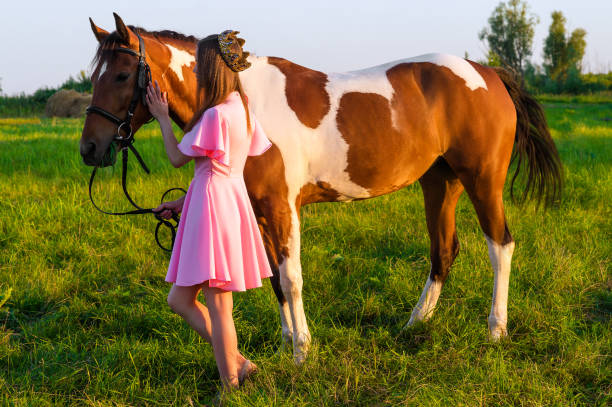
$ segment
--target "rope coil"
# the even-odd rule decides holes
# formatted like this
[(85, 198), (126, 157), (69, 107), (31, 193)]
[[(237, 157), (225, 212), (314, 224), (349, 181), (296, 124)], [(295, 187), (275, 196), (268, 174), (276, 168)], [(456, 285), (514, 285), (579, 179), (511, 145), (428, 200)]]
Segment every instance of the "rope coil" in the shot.
[[(155, 240), (159, 247), (164, 251), (171, 252), (174, 245), (176, 234), (176, 229), (178, 226), (180, 219), (179, 215), (173, 212), (172, 219), (176, 224), (172, 224), (170, 221), (163, 218), (151, 208), (143, 208), (134, 202), (127, 189), (128, 152), (128, 148), (133, 151), (143, 169), (146, 173), (150, 174), (150, 171), (139, 154), (133, 146), (133, 137), (127, 146), (121, 147), (122, 157), (122, 188), (126, 197), (132, 206), (137, 209), (124, 212), (111, 212), (102, 210), (95, 202), (92, 195), (92, 187), (97, 170), (99, 166), (95, 166), (92, 172), (89, 183), (89, 197), (95, 209), (105, 214), (118, 216), (147, 214), (152, 213), (158, 221), (155, 231)], [(162, 245), (159, 239), (159, 231), (162, 225), (170, 229), (172, 240), (172, 246), (169, 248)], [(185, 189), (176, 187), (168, 189), (162, 196), (160, 203), (164, 203), (164, 199), (169, 192), (176, 190), (180, 190), (186, 194)], [(110, 149), (115, 149), (115, 145), (111, 144)]]

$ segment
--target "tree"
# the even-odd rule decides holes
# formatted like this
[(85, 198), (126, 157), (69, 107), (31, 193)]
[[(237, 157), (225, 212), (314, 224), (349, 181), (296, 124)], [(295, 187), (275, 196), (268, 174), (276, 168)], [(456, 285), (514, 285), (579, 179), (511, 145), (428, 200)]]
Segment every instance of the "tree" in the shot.
[(527, 2), (520, 0), (511, 0), (507, 3), (501, 2), (495, 9), (492, 14), (488, 19), (489, 27), (483, 28), (479, 34), (479, 39), (485, 41), (488, 45), (489, 50), (487, 57), (489, 61), (498, 61), (503, 65), (511, 68), (518, 72), (523, 73), (525, 61), (532, 53), (532, 49), (534, 33), (534, 27), (539, 21), (538, 17), (534, 14), (529, 12)]
[(567, 80), (568, 75), (574, 75), (581, 72), (582, 68), (582, 60), (584, 56), (586, 45), (586, 31), (580, 28), (576, 29), (568, 36), (565, 29), (566, 20), (561, 11), (554, 11), (552, 14), (552, 22), (549, 28), (549, 33), (546, 39), (543, 52), (544, 62), (543, 66), (548, 77), (554, 81), (560, 82)]
[(568, 61), (570, 68), (575, 67), (580, 73), (582, 70), (582, 61), (584, 57), (586, 46), (586, 32), (583, 28), (578, 28), (573, 31), (568, 41)]
[(544, 59), (543, 65), (547, 75), (552, 79), (556, 80), (560, 76), (560, 72), (567, 61), (566, 33), (565, 26), (566, 20), (561, 11), (553, 11), (552, 16), (552, 22), (549, 28), (549, 34), (545, 40), (543, 53)]

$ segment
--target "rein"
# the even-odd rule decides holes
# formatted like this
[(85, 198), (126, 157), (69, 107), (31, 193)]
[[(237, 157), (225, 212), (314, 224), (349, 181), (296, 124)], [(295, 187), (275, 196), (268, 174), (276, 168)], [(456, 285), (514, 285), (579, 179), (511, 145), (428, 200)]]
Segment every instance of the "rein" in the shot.
[[(91, 105), (86, 109), (86, 114), (95, 113), (118, 125), (117, 134), (111, 144), (110, 149), (116, 148), (114, 144), (117, 144), (122, 153), (122, 188), (126, 197), (135, 210), (124, 212), (110, 212), (102, 210), (94, 201), (92, 195), (92, 186), (99, 165), (94, 166), (89, 182), (89, 198), (95, 208), (102, 213), (110, 215), (135, 215), (153, 213), (158, 221), (155, 231), (155, 239), (159, 247), (166, 251), (171, 252), (176, 236), (176, 229), (180, 219), (178, 215), (173, 212), (172, 217), (174, 224), (160, 216), (158, 212), (154, 212), (152, 208), (142, 208), (134, 202), (127, 190), (128, 149), (132, 151), (145, 172), (150, 175), (150, 171), (133, 145), (134, 141), (134, 136), (131, 123), (140, 98), (144, 102), (147, 87), (151, 81), (150, 66), (146, 63), (144, 42), (139, 34), (135, 32), (139, 40), (139, 53), (129, 48), (118, 47), (113, 50), (139, 57), (136, 83), (131, 101), (125, 119), (122, 120), (113, 114), (99, 107)], [(159, 230), (162, 225), (170, 229), (172, 237), (172, 245), (169, 249), (161, 244), (159, 238)], [(161, 204), (169, 192), (176, 190), (186, 191), (181, 188), (170, 188), (162, 195)], [(125, 138), (121, 134), (122, 129), (128, 134)]]

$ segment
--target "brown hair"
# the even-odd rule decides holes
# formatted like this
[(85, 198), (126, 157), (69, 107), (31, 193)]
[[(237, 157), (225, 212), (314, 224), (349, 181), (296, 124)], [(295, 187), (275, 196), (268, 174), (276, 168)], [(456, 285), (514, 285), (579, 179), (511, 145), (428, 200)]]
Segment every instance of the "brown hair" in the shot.
[[(241, 84), (238, 73), (230, 69), (222, 57), (220, 51), (217, 33), (206, 37), (199, 41), (197, 45), (196, 57), (197, 67), (197, 89), (196, 98), (198, 102), (198, 108), (189, 122), (183, 130), (186, 132), (190, 131), (198, 121), (207, 109), (223, 102), (231, 92), (238, 91), (242, 100), (246, 115), (247, 128), (247, 132), (251, 134), (251, 125), (247, 99)], [(242, 51), (241, 46), (237, 42), (231, 50), (241, 55)]]

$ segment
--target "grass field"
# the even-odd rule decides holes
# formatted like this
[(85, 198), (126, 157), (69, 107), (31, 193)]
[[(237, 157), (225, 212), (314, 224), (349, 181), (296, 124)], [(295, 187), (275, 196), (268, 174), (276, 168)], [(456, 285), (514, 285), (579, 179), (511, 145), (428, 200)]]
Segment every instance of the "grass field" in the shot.
[[(229, 400), (232, 406), (345, 405), (570, 405), (608, 406), (612, 404), (612, 209), (612, 104), (546, 100), (546, 112), (565, 167), (566, 187), (561, 205), (548, 211), (536, 211), (534, 203), (519, 207), (506, 200), (509, 226), (517, 243), (510, 283), (508, 339), (497, 344), (487, 342), (486, 320), (490, 305), (493, 281), (485, 242), (472, 207), (465, 194), (458, 203), (457, 220), (461, 249), (431, 320), (402, 333), (428, 274), (428, 241), (420, 187), (415, 185), (391, 195), (349, 204), (315, 204), (302, 209), (304, 300), (314, 345), (304, 366), (294, 366), (290, 352), (278, 352), (281, 340), (277, 302), (268, 281), (262, 289), (235, 295), (235, 316), (240, 348), (262, 368), (259, 374)], [(87, 198), (88, 169), (77, 152), (82, 120), (0, 118), (0, 403), (4, 405), (198, 405), (207, 403), (216, 391), (218, 375), (210, 346), (202, 341), (165, 303), (169, 286), (163, 281), (169, 257), (153, 241), (153, 217), (119, 218), (96, 213)], [(168, 163), (155, 123), (137, 133), (137, 146), (154, 173), (147, 177), (132, 161), (130, 187), (136, 200), (149, 207), (156, 205), (161, 193), (171, 186), (188, 186), (193, 169), (191, 164), (177, 171)], [(120, 191), (119, 166), (102, 170), (94, 194), (108, 209), (128, 209)]]

